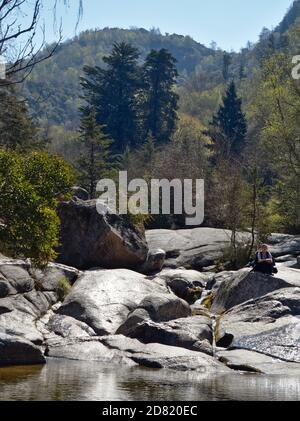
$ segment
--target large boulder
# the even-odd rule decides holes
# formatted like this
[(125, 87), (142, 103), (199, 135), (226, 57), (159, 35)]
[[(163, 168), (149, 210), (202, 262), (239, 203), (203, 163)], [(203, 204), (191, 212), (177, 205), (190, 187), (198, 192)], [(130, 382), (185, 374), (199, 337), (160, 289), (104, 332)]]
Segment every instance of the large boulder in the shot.
[[(223, 255), (223, 251), (230, 243), (231, 234), (228, 230), (209, 228), (193, 228), (195, 229), (173, 230), (150, 230), (146, 232), (146, 237), (150, 248), (160, 248), (166, 251), (166, 259), (165, 266), (172, 268), (184, 267), (190, 269), (200, 270), (206, 267), (212, 266)], [(245, 241), (249, 238), (249, 234), (239, 234), (239, 240)]]
[(119, 326), (125, 322), (129, 313), (135, 310), (143, 299), (150, 294), (158, 295), (163, 294), (170, 294), (164, 281), (157, 279), (150, 279), (143, 275), (126, 269), (118, 269), (114, 270), (93, 270), (85, 272), (75, 283), (71, 291), (58, 311), (62, 315), (66, 315), (72, 317), (85, 323), (93, 329), (97, 335), (105, 335), (115, 333)]
[(258, 331), (257, 334), (248, 335), (246, 330), (243, 337), (234, 339), (232, 345), (233, 347), (251, 350), (271, 356), (280, 359), (284, 361), (300, 363), (300, 321), (298, 317), (289, 316), (277, 320), (275, 323), (266, 330)]
[(39, 347), (36, 346), (32, 343), (23, 338), (17, 337), (12, 335), (8, 335), (0, 332), (0, 366), (17, 365), (26, 365), (43, 364), (46, 362), (44, 357)]
[(135, 268), (143, 264), (147, 257), (148, 249), (145, 236), (137, 229), (124, 217), (108, 213), (104, 214), (98, 213), (95, 199), (90, 201), (73, 200), (60, 203), (58, 207), (58, 214), (61, 220), (60, 235), (59, 262), (70, 266), (74, 266), (80, 269), (88, 269), (96, 267), (110, 268)]
[(222, 282), (216, 293), (211, 310), (214, 313), (220, 314), (236, 306), (253, 298), (261, 297), (273, 291), (283, 288), (292, 287), (290, 283), (279, 278), (255, 272), (251, 272), (247, 269), (245, 270), (241, 270), (235, 273), (228, 279)]
[(137, 339), (146, 344), (153, 343), (157, 343), (184, 348), (212, 355), (213, 333), (211, 318), (204, 316), (195, 316), (193, 317), (183, 318), (161, 323), (157, 323), (147, 319), (128, 327), (126, 324), (116, 332), (126, 336)]
[(137, 307), (133, 312), (129, 313), (128, 317), (125, 322), (121, 325), (117, 331), (117, 334), (121, 334), (134, 337), (134, 333), (138, 325), (146, 321), (150, 320), (158, 323), (191, 316), (191, 308), (185, 301), (171, 294), (148, 295)]
[(250, 300), (235, 307), (225, 313), (218, 318), (216, 328), (216, 341), (218, 345), (226, 338), (231, 338), (227, 345), (229, 347), (250, 350), (274, 357), (285, 361), (296, 362), (300, 363), (300, 321), (299, 317), (300, 313), (300, 288), (289, 288), (278, 290), (256, 299)]

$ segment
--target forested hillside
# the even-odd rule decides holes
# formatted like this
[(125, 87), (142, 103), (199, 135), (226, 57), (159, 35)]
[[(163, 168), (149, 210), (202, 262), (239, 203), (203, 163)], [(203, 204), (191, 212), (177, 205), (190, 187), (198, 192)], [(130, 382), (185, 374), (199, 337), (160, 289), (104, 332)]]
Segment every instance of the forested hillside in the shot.
[(217, 52), (198, 43), (188, 36), (160, 34), (159, 30), (132, 29), (128, 30), (107, 28), (102, 30), (95, 30), (87, 31), (61, 45), (55, 55), (55, 56), (38, 66), (34, 71), (25, 86), (24, 95), (28, 98), (30, 107), (35, 117), (42, 121), (52, 124), (62, 124), (69, 128), (78, 122), (78, 107), (80, 103), (80, 78), (83, 74), (84, 65), (95, 66), (103, 66), (103, 57), (110, 52), (114, 43), (125, 42), (130, 43), (139, 50), (141, 54), (140, 60), (141, 62), (152, 49), (158, 50), (165, 47), (176, 59), (181, 81), (191, 75), (199, 65), (205, 71), (212, 72), (220, 68), (222, 61), (222, 52)]

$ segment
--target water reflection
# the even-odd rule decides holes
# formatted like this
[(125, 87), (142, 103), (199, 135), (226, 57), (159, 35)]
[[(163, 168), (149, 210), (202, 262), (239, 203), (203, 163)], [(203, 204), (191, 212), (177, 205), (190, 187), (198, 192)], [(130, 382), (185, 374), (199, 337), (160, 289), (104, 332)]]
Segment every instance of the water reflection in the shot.
[(138, 368), (124, 368), (96, 363), (76, 362), (61, 360), (49, 360), (46, 366), (0, 368), (0, 400), (53, 400), (57, 401), (68, 400), (124, 400), (160, 400), (164, 401), (177, 400), (181, 401), (190, 400), (202, 401), (223, 400), (300, 400), (300, 377), (266, 376), (233, 373), (204, 379), (200, 374), (171, 372), (160, 370), (150, 370)]

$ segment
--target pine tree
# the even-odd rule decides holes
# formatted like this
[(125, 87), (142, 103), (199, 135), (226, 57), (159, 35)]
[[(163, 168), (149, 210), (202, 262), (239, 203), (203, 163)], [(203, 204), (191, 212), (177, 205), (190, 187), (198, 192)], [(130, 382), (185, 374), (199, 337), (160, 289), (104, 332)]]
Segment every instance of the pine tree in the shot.
[(94, 111), (91, 111), (89, 115), (83, 116), (81, 123), (80, 132), (84, 150), (80, 157), (79, 162), (78, 160), (80, 175), (80, 180), (83, 186), (89, 191), (90, 197), (94, 198), (96, 194), (96, 187), (99, 180), (108, 176), (111, 169), (113, 168), (109, 158), (111, 154), (109, 150), (112, 142), (103, 132), (103, 127), (97, 124), (96, 119), (96, 115)]
[(97, 117), (97, 123), (104, 126), (103, 130), (114, 142), (112, 147), (114, 152), (119, 154), (123, 152), (127, 146), (135, 148), (138, 143), (138, 114), (137, 92), (141, 84), (139, 69), (137, 63), (139, 56), (139, 51), (128, 43), (115, 43), (111, 54), (103, 59), (106, 65), (105, 69), (85, 67), (86, 78), (82, 79), (82, 85), (84, 89), (85, 99), (88, 105), (86, 110), (82, 110), (87, 114), (90, 107), (95, 109)]
[(227, 83), (228, 80), (230, 75), (229, 68), (230, 70), (230, 66), (232, 62), (232, 60), (231, 55), (227, 52), (225, 51), (223, 54), (223, 64), (222, 73), (224, 81)]
[(143, 72), (145, 84), (144, 121), (144, 125), (146, 137), (150, 132), (156, 143), (164, 143), (169, 141), (176, 128), (178, 103), (179, 96), (174, 92), (174, 88), (178, 74), (176, 67), (176, 60), (165, 48), (158, 51), (152, 50), (147, 57), (143, 68)]
[(225, 159), (229, 159), (232, 157), (240, 157), (243, 151), (246, 141), (247, 125), (246, 118), (242, 110), (242, 103), (240, 98), (238, 98), (236, 91), (235, 83), (232, 81), (229, 85), (223, 98), (223, 102), (213, 120), (210, 124), (210, 128), (207, 133), (212, 138), (212, 147), (216, 157), (221, 157)]
[(17, 98), (12, 87), (8, 88), (0, 88), (0, 146), (8, 150), (23, 152), (36, 148), (40, 146), (37, 137), (37, 130), (32, 120), (29, 115), (25, 102)]

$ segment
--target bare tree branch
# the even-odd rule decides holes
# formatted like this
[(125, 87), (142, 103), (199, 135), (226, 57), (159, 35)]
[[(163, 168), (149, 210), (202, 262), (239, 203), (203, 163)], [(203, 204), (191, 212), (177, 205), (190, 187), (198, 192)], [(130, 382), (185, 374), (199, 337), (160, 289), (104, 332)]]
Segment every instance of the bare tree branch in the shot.
[[(1, 86), (23, 82), (33, 70), (34, 66), (48, 59), (54, 54), (62, 40), (62, 30), (61, 25), (57, 33), (57, 41), (51, 46), (47, 48), (45, 33), (45, 25), (39, 27), (39, 22), (41, 15), (41, 8), (45, 0), (0, 0), (0, 56), (5, 56), (7, 64), (6, 73), (6, 80), (1, 80)], [(51, 0), (53, 3), (53, 12), (54, 22), (56, 22), (57, 12), (57, 6), (60, 1), (67, 7), (71, 6), (69, 0)], [(78, 7), (76, 29), (82, 15), (83, 5), (83, 0), (78, 0)], [(35, 42), (38, 31), (42, 31), (43, 35), (42, 40), (37, 47)], [(25, 24), (22, 23), (25, 16), (30, 20)], [(32, 14), (28, 16), (28, 9), (31, 4)]]

